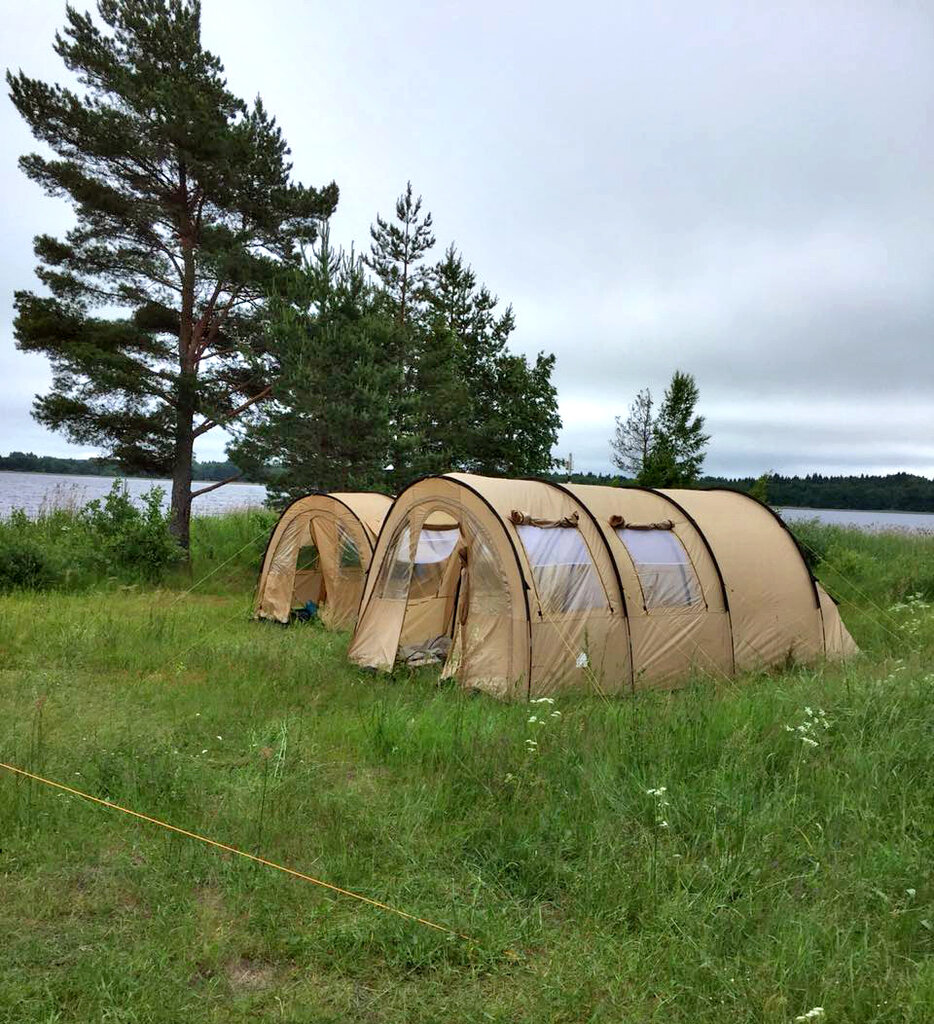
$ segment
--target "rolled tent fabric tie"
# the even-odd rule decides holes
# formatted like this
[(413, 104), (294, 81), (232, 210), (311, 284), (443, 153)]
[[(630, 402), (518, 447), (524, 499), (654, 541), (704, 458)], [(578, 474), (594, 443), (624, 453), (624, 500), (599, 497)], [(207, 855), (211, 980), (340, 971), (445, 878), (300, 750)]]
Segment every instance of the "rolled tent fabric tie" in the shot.
[(674, 524), (672, 520), (665, 520), (660, 522), (650, 523), (636, 523), (628, 522), (622, 515), (611, 515), (608, 520), (609, 524), (614, 530), (620, 528), (631, 530), (670, 530), (674, 529)]
[(510, 521), (515, 525), (535, 526), (541, 528), (577, 528), (579, 524), (579, 514), (574, 512), (558, 520), (539, 519), (515, 509), (510, 512)]

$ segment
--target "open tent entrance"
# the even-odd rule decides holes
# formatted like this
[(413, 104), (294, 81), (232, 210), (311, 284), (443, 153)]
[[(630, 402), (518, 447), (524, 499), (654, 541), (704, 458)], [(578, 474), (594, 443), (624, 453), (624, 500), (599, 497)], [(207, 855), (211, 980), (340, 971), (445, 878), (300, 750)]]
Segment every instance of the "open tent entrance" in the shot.
[(409, 665), (444, 664), (443, 676), (453, 676), (466, 669), (473, 677), (494, 652), (511, 643), (509, 590), (503, 570), (482, 527), (465, 509), (415, 509), (397, 527), (381, 569), (373, 596), (384, 603), (384, 624), (396, 631), (396, 660)]
[(366, 543), (361, 531), (349, 523), (329, 515), (307, 512), (297, 516), (290, 521), (279, 539), (268, 570), (268, 578), (284, 599), (288, 593), (288, 605), (292, 612), (304, 610), (317, 614), (325, 625), (339, 629), (353, 622), (365, 579), (365, 571), (361, 557), (361, 544)]

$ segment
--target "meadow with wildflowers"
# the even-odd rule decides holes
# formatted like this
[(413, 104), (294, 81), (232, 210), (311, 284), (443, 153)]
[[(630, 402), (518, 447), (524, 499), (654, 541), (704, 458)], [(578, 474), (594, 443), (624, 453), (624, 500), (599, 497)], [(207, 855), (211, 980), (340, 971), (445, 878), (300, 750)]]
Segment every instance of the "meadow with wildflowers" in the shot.
[(286, 865), (451, 928), (469, 939), (447, 934), (0, 771), (0, 1022), (346, 1022), (522, 1021), (789, 1024), (929, 1024), (934, 1014), (934, 538), (867, 534), (804, 523), (799, 536), (864, 653), (847, 666), (789, 667), (728, 681), (698, 676), (683, 689), (611, 701), (576, 693), (510, 706), (441, 685), (430, 668), (376, 678), (346, 664), (347, 637), (308, 624), (285, 628), (247, 620), (255, 567), (263, 542), (233, 516), (194, 524), (195, 573), (160, 586), (112, 580), (90, 592), (22, 591), (0, 596), (0, 759)]

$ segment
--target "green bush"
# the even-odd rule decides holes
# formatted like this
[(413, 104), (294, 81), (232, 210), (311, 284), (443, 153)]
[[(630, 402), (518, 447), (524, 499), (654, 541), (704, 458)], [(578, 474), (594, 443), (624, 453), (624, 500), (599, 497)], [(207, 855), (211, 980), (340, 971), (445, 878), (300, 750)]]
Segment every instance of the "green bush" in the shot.
[(142, 508), (134, 504), (121, 480), (115, 482), (106, 498), (90, 501), (79, 513), (79, 521), (85, 526), (93, 545), (91, 551), (101, 570), (109, 575), (142, 579), (147, 582), (160, 582), (170, 567), (181, 558), (181, 550), (169, 532), (167, 515), (162, 510), (161, 504), (165, 491), (155, 486), (142, 496)]
[(22, 589), (39, 590), (45, 589), (55, 584), (59, 578), (59, 569), (54, 564), (47, 551), (34, 539), (27, 536), (18, 536), (11, 531), (0, 534), (0, 591), (18, 590)]
[(115, 481), (109, 494), (103, 499), (93, 500), (76, 512), (70, 509), (53, 509), (31, 520), (22, 510), (14, 510), (6, 520), (0, 520), (0, 592), (23, 589), (81, 589), (106, 581), (160, 583), (182, 553), (168, 530), (168, 518), (160, 506), (164, 492), (155, 487), (143, 496), (141, 506), (133, 502), (122, 481)]

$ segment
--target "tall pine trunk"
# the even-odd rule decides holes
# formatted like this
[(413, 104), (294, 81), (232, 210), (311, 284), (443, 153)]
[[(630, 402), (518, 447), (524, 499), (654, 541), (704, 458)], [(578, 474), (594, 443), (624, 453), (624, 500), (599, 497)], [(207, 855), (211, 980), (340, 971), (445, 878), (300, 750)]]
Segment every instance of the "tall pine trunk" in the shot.
[(175, 438), (175, 457), (172, 482), (170, 530), (187, 555), (190, 544), (191, 495), (196, 376), (192, 370), (180, 373), (177, 398), (177, 414)]
[[(197, 364), (194, 359), (193, 347), (195, 271), (190, 220), (186, 218), (180, 238), (182, 244), (184, 269), (182, 281), (179, 342), (178, 348), (179, 370), (176, 409), (175, 447), (172, 486), (170, 530), (188, 558), (190, 544), (191, 493), (194, 434), (194, 419), (197, 397)], [(183, 165), (180, 170), (180, 183), (182, 194), (186, 189), (186, 173)]]

